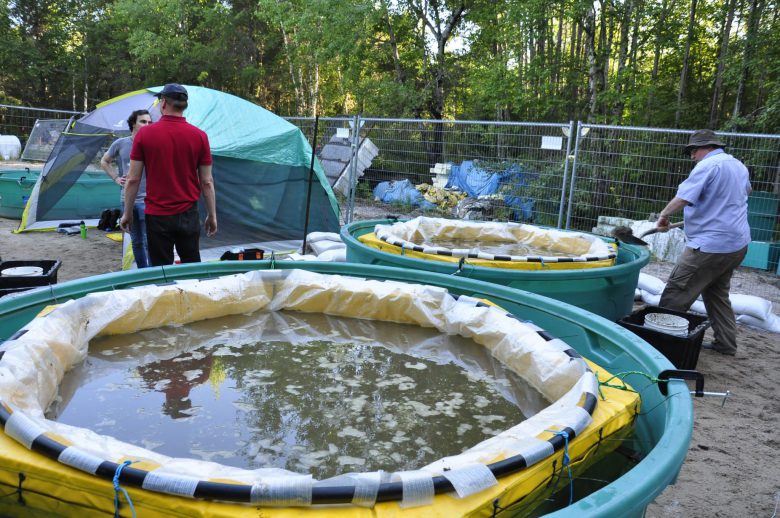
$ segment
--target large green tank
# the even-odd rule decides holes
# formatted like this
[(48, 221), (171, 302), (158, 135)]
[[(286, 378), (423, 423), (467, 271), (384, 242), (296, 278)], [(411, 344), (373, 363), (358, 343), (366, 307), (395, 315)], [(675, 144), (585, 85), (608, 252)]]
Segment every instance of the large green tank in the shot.
[(394, 223), (389, 220), (365, 220), (344, 226), (341, 231), (341, 237), (347, 248), (347, 261), (356, 263), (382, 265), (454, 275), (522, 289), (568, 303), (614, 321), (631, 313), (640, 270), (649, 262), (649, 253), (645, 247), (620, 244), (617, 262), (614, 266), (596, 268), (565, 270), (516, 270), (475, 266), (466, 263), (459, 269), (457, 264), (431, 260), (424, 260), (386, 252), (366, 245), (358, 240), (360, 236), (373, 232), (376, 225)]
[[(74, 185), (47, 215), (47, 219), (58, 220), (73, 220), (98, 218), (103, 210), (109, 208), (119, 208), (120, 202), (120, 187), (102, 171), (85, 171)], [(40, 174), (40, 170), (28, 169), (0, 169), (0, 217), (11, 219), (21, 219), (24, 208), (35, 184)]]
[[(418, 270), (345, 263), (247, 261), (200, 263), (113, 273), (50, 286), (0, 300), (0, 343), (9, 338), (49, 304), (60, 304), (93, 292), (188, 279), (204, 279), (256, 269), (303, 269), (320, 273), (344, 275), (370, 279), (383, 279), (443, 287), (455, 295), (466, 295), (491, 301), (522, 319), (532, 321), (544, 329), (563, 338), (582, 355), (612, 372), (639, 371), (655, 376), (667, 369), (673, 369), (672, 364), (648, 344), (619, 326), (573, 306), (528, 292), (476, 280)], [(633, 376), (628, 380), (642, 396), (642, 409), (653, 409), (638, 414), (635, 427), (635, 448), (640, 449), (643, 457), (632, 469), (604, 487), (551, 514), (556, 517), (642, 517), (647, 506), (677, 477), (687, 452), (692, 432), (693, 412), (690, 394), (684, 381), (670, 380), (668, 390), (674, 397), (664, 396), (651, 381), (639, 376)]]

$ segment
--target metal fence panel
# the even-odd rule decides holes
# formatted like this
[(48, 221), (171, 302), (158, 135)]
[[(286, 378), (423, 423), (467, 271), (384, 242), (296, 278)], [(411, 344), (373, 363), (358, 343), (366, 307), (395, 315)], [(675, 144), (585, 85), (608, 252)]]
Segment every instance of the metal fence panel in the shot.
[[(322, 117), (317, 120), (317, 130), (316, 141), (313, 146), (315, 153), (320, 161), (339, 202), (340, 212), (340, 224), (350, 222), (350, 186), (354, 184), (350, 182), (349, 168), (354, 152), (353, 145), (355, 117)], [(287, 121), (297, 126), (312, 145), (314, 139), (315, 119), (311, 117), (286, 117)]]
[[(590, 232), (597, 226), (599, 216), (620, 217), (635, 220), (646, 219), (653, 213), (659, 213), (675, 195), (679, 184), (688, 176), (694, 164), (684, 150), (692, 130), (624, 127), (580, 123), (578, 127), (567, 214), (566, 227)], [(727, 144), (727, 152), (744, 162), (749, 170), (753, 190), (748, 200), (748, 215), (752, 239), (745, 265), (776, 273), (780, 256), (780, 233), (777, 222), (780, 187), (780, 135), (717, 132), (720, 138)], [(767, 286), (760, 295), (770, 298), (769, 290), (775, 291), (775, 286)]]
[[(543, 225), (560, 226), (563, 218), (564, 189), (567, 179), (571, 146), (570, 137), (573, 124), (517, 123), (369, 118), (358, 117), (353, 120), (345, 119), (360, 128), (359, 134), (352, 133), (353, 158), (350, 172), (356, 180), (351, 195), (347, 200), (346, 220), (379, 218), (387, 215), (410, 216), (425, 214), (454, 218), (530, 221)], [(447, 167), (471, 167), (486, 184), (474, 186), (475, 193), (484, 192), (480, 197), (473, 196), (465, 203), (456, 204), (457, 200), (442, 188), (430, 190), (430, 187), (443, 187), (442, 174), (437, 178), (436, 170), (445, 171)], [(377, 199), (376, 187), (383, 183), (393, 189), (417, 190), (421, 195), (402, 194), (399, 201), (387, 203)], [(313, 125), (310, 119), (288, 118), (306, 133)], [(374, 148), (370, 161), (361, 154), (368, 147)]]
[[(72, 116), (81, 115), (81, 112), (41, 108), (5, 105), (0, 105), (0, 134), (17, 136), (25, 152), (22, 157), (24, 160), (45, 161), (52, 147), (62, 128)], [(28, 153), (26, 149), (29, 140), (34, 132), (38, 135), (33, 137), (38, 138), (37, 145), (33, 145)], [(50, 126), (46, 128), (40, 126), (36, 126), (39, 121)], [(50, 132), (44, 134), (44, 129), (56, 131), (56, 136)]]
[(36, 122), (24, 146), (21, 158), (26, 161), (35, 161), (46, 162), (62, 132), (65, 131), (71, 119), (39, 119)]

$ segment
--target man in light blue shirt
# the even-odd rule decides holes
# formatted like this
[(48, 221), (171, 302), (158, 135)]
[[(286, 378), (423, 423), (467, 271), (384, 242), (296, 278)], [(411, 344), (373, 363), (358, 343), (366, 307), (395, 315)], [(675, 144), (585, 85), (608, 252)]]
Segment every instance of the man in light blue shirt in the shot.
[(684, 227), (687, 240), (686, 247), (671, 274), (660, 300), (659, 306), (685, 312), (701, 294), (716, 339), (703, 347), (728, 355), (735, 355), (737, 348), (736, 338), (737, 330), (736, 322), (729, 298), (730, 281), (734, 271), (744, 260), (751, 239), (747, 218), (747, 198), (752, 189), (747, 168), (739, 160), (724, 152), (724, 145), (712, 130), (695, 131), (684, 151), (697, 163), (688, 178), (680, 184), (676, 195), (660, 213), (657, 225), (662, 232), (669, 229), (669, 216), (684, 208)]

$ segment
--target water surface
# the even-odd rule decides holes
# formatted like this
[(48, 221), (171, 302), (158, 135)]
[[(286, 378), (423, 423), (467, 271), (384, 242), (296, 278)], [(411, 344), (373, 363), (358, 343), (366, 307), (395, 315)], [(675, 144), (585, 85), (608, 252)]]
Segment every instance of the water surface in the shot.
[(49, 409), (48, 416), (62, 422), (87, 428), (171, 456), (193, 457), (243, 468), (275, 467), (311, 474), (320, 479), (349, 471), (398, 470), (414, 469), (442, 457), (457, 453), (519, 422), (549, 403), (471, 340), (413, 326), (290, 312), (273, 312), (220, 318), (191, 324), (93, 340), (87, 361), (65, 375), (58, 402)]

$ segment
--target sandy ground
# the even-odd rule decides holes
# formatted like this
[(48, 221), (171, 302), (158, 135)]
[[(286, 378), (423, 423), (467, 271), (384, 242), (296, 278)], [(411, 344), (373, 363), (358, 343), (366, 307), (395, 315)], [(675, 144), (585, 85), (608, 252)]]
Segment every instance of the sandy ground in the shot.
[[(777, 388), (780, 363), (780, 336), (740, 326), (739, 351), (735, 358), (726, 357), (710, 351), (702, 351), (697, 368), (706, 375), (705, 389), (711, 391), (730, 390), (733, 394), (722, 408), (720, 399), (708, 398), (694, 400), (695, 418), (693, 437), (688, 456), (676, 484), (667, 488), (648, 509), (647, 517), (738, 517), (743, 516), (772, 517), (780, 492), (780, 470), (777, 466), (780, 446), (780, 392)], [(104, 232), (89, 230), (87, 239), (55, 233), (11, 234), (19, 222), (0, 218), (0, 256), (4, 260), (22, 260), (63, 259), (58, 276), (59, 282), (120, 270), (121, 245), (106, 238)], [(776, 282), (777, 277), (750, 273), (741, 274), (734, 280), (734, 287), (743, 293), (751, 293), (753, 287)], [(665, 280), (671, 265), (655, 264), (647, 267), (647, 272)]]

